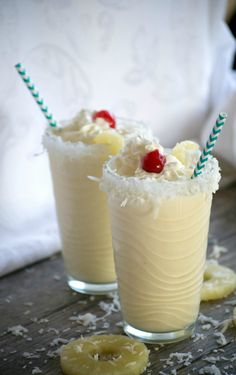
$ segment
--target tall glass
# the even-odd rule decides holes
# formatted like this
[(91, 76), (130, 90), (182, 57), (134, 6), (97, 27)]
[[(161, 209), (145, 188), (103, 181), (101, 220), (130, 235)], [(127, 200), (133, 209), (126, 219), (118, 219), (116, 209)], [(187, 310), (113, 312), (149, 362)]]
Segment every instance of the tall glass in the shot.
[[(101, 192), (99, 188), (98, 182), (93, 180), (101, 177), (104, 162), (109, 158), (109, 151), (106, 145), (98, 144), (88, 144), (80, 141), (74, 142), (65, 141), (55, 133), (53, 129), (48, 129), (44, 136), (43, 142), (48, 152), (50, 163), (58, 221), (62, 243), (63, 256), (68, 277), (68, 284), (73, 290), (84, 293), (99, 294), (103, 294), (117, 289), (117, 285), (114, 264), (109, 215), (105, 193)], [(144, 131), (143, 124), (125, 119), (118, 120), (124, 127), (125, 136), (134, 129), (137, 131)]]
[[(150, 181), (117, 175), (112, 158), (104, 168), (104, 175), (101, 187), (108, 192), (110, 217), (112, 229), (113, 247), (115, 255), (115, 265), (118, 281), (118, 286), (124, 323), (124, 331), (130, 336), (148, 343), (161, 342), (172, 342), (181, 340), (191, 335), (199, 311), (201, 286), (203, 279), (212, 196), (212, 191), (194, 191), (190, 194), (184, 194), (181, 185), (186, 182), (177, 182), (176, 187), (180, 193), (172, 197), (167, 194), (160, 200), (158, 195), (163, 189), (166, 193), (173, 182)], [(151, 200), (149, 194), (155, 192), (156, 184), (158, 184), (157, 195), (153, 195)]]

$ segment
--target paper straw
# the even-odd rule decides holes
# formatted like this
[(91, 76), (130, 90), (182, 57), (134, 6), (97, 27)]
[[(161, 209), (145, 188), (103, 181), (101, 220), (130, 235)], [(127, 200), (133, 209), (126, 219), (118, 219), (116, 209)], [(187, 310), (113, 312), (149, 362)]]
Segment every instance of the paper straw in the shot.
[(210, 135), (208, 139), (205, 147), (203, 150), (199, 160), (192, 176), (192, 178), (196, 177), (201, 174), (203, 169), (205, 165), (208, 160), (209, 156), (210, 155), (221, 132), (225, 123), (227, 117), (227, 113), (221, 112), (218, 117)]
[(53, 116), (50, 112), (49, 114), (48, 106), (44, 104), (44, 100), (40, 97), (40, 95), (38, 91), (36, 91), (35, 86), (31, 81), (30, 77), (26, 74), (26, 70), (23, 68), (21, 63), (19, 63), (15, 65), (15, 67), (19, 74), (29, 90), (34, 98), (36, 102), (39, 106), (41, 110), (48, 122), (51, 127), (55, 127), (57, 126), (57, 122), (53, 119)]

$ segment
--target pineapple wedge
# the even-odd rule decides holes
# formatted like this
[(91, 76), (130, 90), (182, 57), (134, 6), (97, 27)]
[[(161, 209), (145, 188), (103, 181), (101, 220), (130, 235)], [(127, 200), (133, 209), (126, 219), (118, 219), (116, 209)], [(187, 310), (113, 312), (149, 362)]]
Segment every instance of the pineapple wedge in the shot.
[(174, 156), (185, 166), (188, 167), (189, 157), (189, 155), (197, 150), (199, 150), (199, 145), (196, 143), (192, 141), (187, 140), (176, 144), (171, 153)]
[(109, 154), (111, 155), (115, 155), (119, 153), (119, 151), (123, 148), (124, 144), (124, 140), (122, 136), (115, 132), (111, 131), (107, 130), (109, 131), (105, 131), (99, 134), (93, 138), (93, 143), (98, 144), (103, 144), (107, 145)]

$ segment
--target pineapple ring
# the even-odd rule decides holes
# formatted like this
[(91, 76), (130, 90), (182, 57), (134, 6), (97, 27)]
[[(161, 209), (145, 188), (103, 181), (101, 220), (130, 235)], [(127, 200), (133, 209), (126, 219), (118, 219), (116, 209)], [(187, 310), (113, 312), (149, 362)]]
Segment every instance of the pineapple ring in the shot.
[(109, 131), (109, 130), (98, 134), (95, 138), (94, 136), (93, 143), (96, 144), (104, 144), (107, 146), (109, 154), (111, 155), (115, 155), (119, 153), (119, 151), (123, 148), (124, 144), (124, 140), (122, 136), (119, 134), (113, 131)]
[(226, 297), (236, 289), (236, 275), (234, 271), (227, 267), (219, 265), (217, 261), (211, 260), (206, 262), (206, 266), (204, 274), (204, 280), (201, 292), (201, 301), (206, 301), (218, 299)]
[(87, 337), (75, 340), (62, 347), (61, 356), (61, 366), (64, 374), (69, 375), (119, 375), (140, 375), (145, 369), (148, 362), (149, 351), (144, 344), (122, 335), (95, 335), (93, 336)]

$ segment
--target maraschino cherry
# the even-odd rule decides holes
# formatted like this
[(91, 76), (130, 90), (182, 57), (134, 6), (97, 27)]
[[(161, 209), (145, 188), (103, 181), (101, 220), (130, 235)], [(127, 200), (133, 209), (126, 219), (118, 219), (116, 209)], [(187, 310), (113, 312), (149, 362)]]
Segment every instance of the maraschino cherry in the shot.
[(106, 110), (99, 110), (101, 111), (94, 112), (93, 116), (93, 120), (94, 122), (97, 118), (101, 118), (103, 119), (109, 123), (110, 128), (115, 128), (116, 126), (116, 121), (114, 117)]
[(143, 158), (142, 161), (142, 169), (150, 173), (161, 173), (163, 169), (166, 162), (166, 157), (160, 153), (158, 149), (156, 149), (152, 151), (147, 153)]

